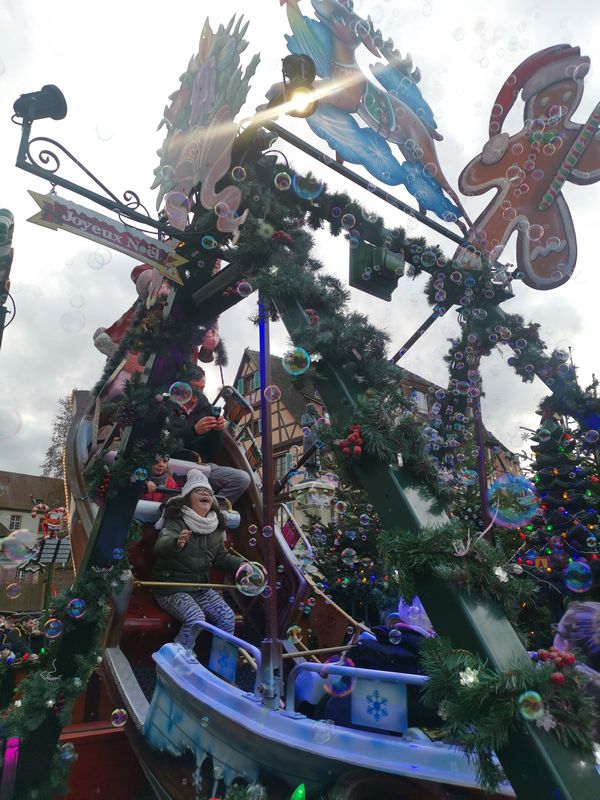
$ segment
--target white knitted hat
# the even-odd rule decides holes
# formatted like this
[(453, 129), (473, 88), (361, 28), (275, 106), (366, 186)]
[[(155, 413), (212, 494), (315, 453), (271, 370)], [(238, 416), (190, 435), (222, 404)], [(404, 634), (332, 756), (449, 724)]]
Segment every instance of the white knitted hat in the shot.
[(186, 482), (181, 491), (180, 497), (185, 497), (195, 489), (200, 488), (206, 489), (213, 496), (214, 492), (206, 476), (201, 470), (195, 469), (190, 469), (187, 474)]

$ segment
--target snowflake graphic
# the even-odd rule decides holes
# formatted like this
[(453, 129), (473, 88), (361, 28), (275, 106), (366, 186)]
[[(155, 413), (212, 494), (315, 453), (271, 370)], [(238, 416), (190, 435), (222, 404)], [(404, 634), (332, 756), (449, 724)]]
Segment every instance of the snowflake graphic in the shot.
[(367, 696), (368, 705), (367, 710), (367, 714), (372, 716), (377, 723), (384, 717), (388, 716), (388, 710), (386, 707), (388, 699), (379, 695), (379, 690), (375, 690), (373, 693)]
[(219, 655), (217, 663), (221, 670), (225, 670), (229, 664), (229, 658), (227, 653), (223, 649)]

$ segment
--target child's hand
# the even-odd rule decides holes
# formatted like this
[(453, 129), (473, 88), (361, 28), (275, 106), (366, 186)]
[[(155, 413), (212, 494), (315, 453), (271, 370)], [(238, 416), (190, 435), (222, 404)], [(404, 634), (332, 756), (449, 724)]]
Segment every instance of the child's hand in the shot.
[(147, 481), (146, 482), (147, 492), (150, 493), (154, 493), (156, 490), (156, 485), (153, 481), (149, 480)]
[(179, 532), (176, 544), (177, 549), (181, 550), (186, 546), (191, 536), (192, 531), (188, 529), (184, 529)]

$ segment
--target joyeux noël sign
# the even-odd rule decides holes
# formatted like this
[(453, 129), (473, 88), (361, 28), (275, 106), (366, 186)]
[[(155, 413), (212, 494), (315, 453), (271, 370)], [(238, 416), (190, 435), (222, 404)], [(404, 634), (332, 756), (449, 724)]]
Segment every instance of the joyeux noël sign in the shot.
[(54, 194), (43, 195), (33, 191), (28, 192), (42, 209), (27, 221), (55, 230), (61, 229), (105, 245), (110, 248), (140, 260), (156, 268), (168, 279), (181, 285), (182, 281), (176, 268), (188, 260), (175, 251), (173, 243), (158, 241), (131, 227)]

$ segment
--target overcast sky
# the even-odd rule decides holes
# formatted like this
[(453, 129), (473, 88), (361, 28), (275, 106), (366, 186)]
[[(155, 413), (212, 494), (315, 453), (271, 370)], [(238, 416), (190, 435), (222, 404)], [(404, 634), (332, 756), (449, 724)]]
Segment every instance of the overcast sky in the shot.
[[(50, 426), (59, 398), (73, 388), (90, 389), (102, 370), (104, 357), (93, 348), (92, 333), (100, 326), (109, 326), (135, 299), (129, 274), (136, 262), (115, 252), (111, 254), (69, 233), (48, 230), (25, 221), (38, 210), (27, 189), (47, 193), (47, 183), (14, 167), (21, 130), (10, 121), (14, 99), (47, 83), (58, 84), (68, 101), (68, 116), (62, 121), (45, 120), (34, 125), (34, 134), (58, 138), (116, 194), (133, 188), (154, 215), (156, 195), (149, 190), (164, 130), (155, 132), (169, 94), (179, 87), (179, 78), (195, 50), (207, 14), (214, 28), (237, 12), (250, 19), (246, 57), (260, 51), (262, 60), (253, 82), (246, 114), (263, 101), (264, 93), (278, 77), (280, 61), (285, 54), (286, 15), (278, 0), (207, 2), (200, 0), (133, 0), (92, 4), (62, 0), (52, 4), (29, 0), (0, 0), (0, 206), (12, 209), (16, 220), (12, 281), (18, 316), (5, 332), (0, 363), (0, 468), (37, 474), (50, 438)], [(435, 113), (444, 141), (438, 144), (438, 157), (451, 184), (456, 187), (459, 172), (485, 144), (490, 110), (499, 89), (515, 67), (533, 52), (557, 43), (577, 44), (593, 61), (576, 121), (584, 122), (600, 97), (600, 5), (587, 0), (473, 2), (469, 0), (355, 0), (355, 11), (371, 18), (402, 53), (409, 51), (422, 72), (421, 91)], [(516, 297), (503, 307), (542, 324), (542, 335), (550, 345), (572, 346), (582, 383), (588, 382), (595, 368), (599, 328), (598, 297), (598, 214), (600, 186), (579, 187), (567, 184), (564, 193), (572, 211), (580, 252), (574, 277), (564, 286), (550, 292), (537, 292), (517, 284)], [(487, 393), (483, 405), (486, 424), (512, 449), (521, 449), (519, 425), (536, 426), (535, 407), (547, 390), (540, 382), (525, 386), (505, 364), (506, 352), (487, 359), (482, 369)], [(403, 279), (389, 304), (353, 290), (352, 303), (390, 333), (394, 351), (430, 313), (422, 294), (424, 282)], [(403, 360), (406, 367), (442, 385), (448, 380), (441, 357), (446, 349), (446, 338), (458, 329), (453, 311), (433, 327)], [(257, 346), (257, 333), (248, 320), (257, 299), (253, 296), (222, 317), (221, 328), (231, 360), (225, 377), (231, 381), (245, 345)], [(347, 280), (347, 243), (318, 235), (318, 254), (330, 271)], [(403, 215), (350, 186), (320, 167), (330, 187), (349, 189), (361, 202), (384, 215), (390, 227), (406, 223)], [(451, 256), (453, 246), (413, 222), (410, 233), (424, 235)], [(325, 150), (303, 121), (287, 119), (283, 123)], [(522, 102), (518, 101), (504, 128), (513, 132), (522, 126)], [(298, 169), (316, 168), (311, 160), (283, 147)], [(473, 219), (490, 197), (463, 199)], [(285, 329), (276, 329), (272, 349), (281, 354), (286, 346)], [(209, 389), (218, 390), (218, 371), (209, 369)], [(310, 0), (302, 0), (299, 7), (310, 15)], [(81, 184), (84, 176), (71, 170), (68, 175)], [(367, 65), (375, 60), (362, 54), (361, 63)], [(90, 203), (60, 190), (77, 203)], [(401, 188), (397, 195), (411, 201)], [(503, 258), (512, 261), (510, 248)]]

